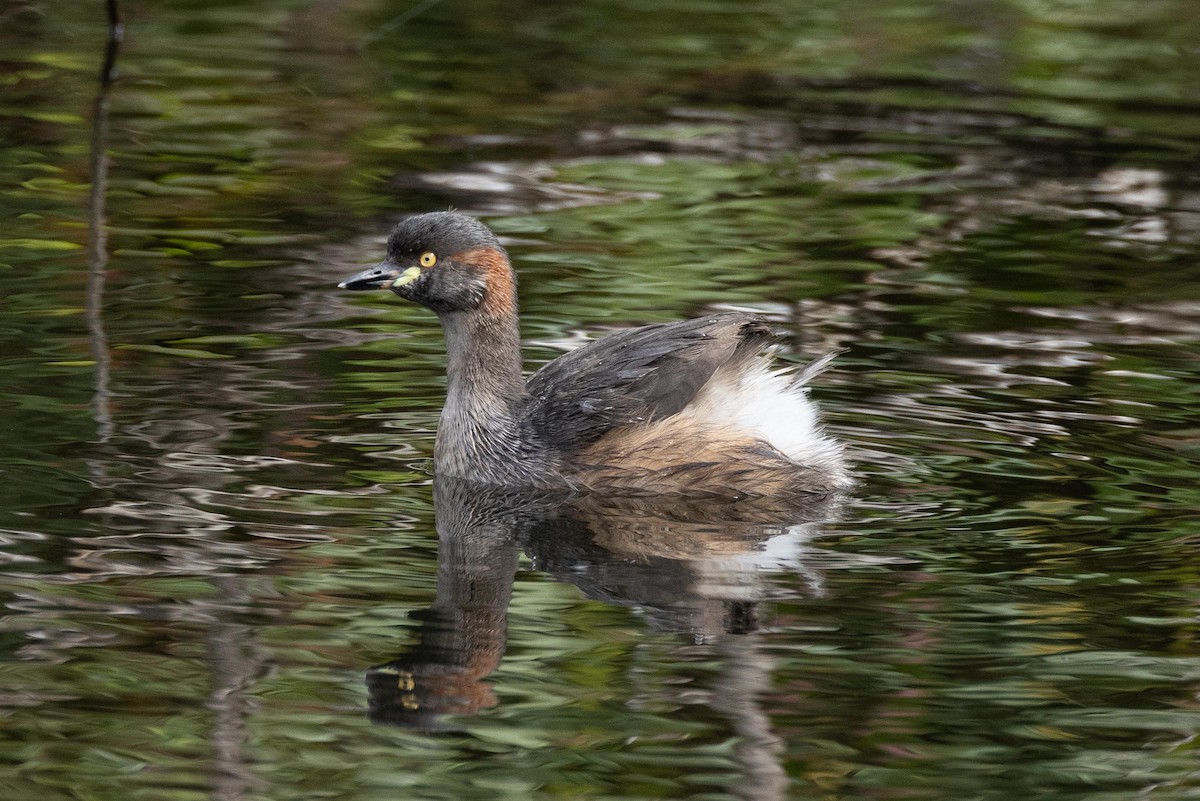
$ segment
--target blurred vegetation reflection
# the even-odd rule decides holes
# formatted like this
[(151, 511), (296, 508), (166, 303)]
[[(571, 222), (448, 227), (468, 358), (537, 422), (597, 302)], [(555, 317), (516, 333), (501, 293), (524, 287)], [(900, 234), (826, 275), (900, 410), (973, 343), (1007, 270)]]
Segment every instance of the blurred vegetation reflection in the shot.
[[(574, 3), (125, 0), (126, 38), (108, 95), (96, 84), (107, 41), (103, 2), (0, 1), (0, 399), (0, 574), (3, 797), (55, 799), (493, 798), (816, 798), (1029, 799), (1192, 798), (1196, 792), (1196, 538), (1200, 207), (1200, 20), (1192, 0), (881, 0), (875, 3), (586, 0)], [(488, 217), (520, 269), (529, 368), (607, 329), (737, 306), (767, 313), (788, 336), (783, 359), (847, 350), (816, 390), (834, 434), (851, 446), (863, 482), (842, 510), (766, 521), (509, 497), (431, 485), (428, 463), (443, 390), (442, 334), (429, 314), (389, 299), (336, 296), (333, 281), (380, 256), (382, 236), (398, 214), (453, 206)]]

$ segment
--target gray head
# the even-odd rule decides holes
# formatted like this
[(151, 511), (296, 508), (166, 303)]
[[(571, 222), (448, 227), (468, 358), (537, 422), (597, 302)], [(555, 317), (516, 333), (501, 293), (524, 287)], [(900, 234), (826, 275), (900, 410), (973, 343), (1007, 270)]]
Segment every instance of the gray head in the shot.
[(515, 313), (515, 279), (507, 255), (495, 235), (483, 224), (470, 216), (455, 212), (436, 212), (409, 217), (398, 224), (389, 237), (384, 261), (343, 281), (338, 287), (353, 290), (390, 289), (399, 296), (421, 304), (440, 314), (478, 310), (486, 307), (495, 313)]

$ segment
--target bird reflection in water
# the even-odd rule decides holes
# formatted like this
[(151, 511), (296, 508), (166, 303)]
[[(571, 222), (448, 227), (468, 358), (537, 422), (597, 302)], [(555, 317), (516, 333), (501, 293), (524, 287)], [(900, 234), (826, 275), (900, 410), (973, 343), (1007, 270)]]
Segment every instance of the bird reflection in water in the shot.
[[(367, 673), (372, 721), (432, 731), (455, 727), (446, 717), (473, 713), (497, 703), (487, 678), (498, 666), (505, 650), (507, 614), (520, 552), (528, 553), (537, 569), (576, 586), (589, 598), (638, 608), (654, 628), (685, 633), (721, 648), (722, 638), (740, 638), (734, 651), (744, 652), (758, 626), (758, 603), (770, 594), (769, 572), (784, 569), (802, 573), (812, 593), (821, 593), (821, 568), (805, 558), (815, 552), (808, 544), (823, 523), (834, 518), (842, 500), (838, 494), (814, 495), (802, 504), (762, 498), (730, 502), (669, 498), (562, 497), (547, 493), (484, 486), (440, 475), (434, 484), (439, 550), (437, 593), (433, 605), (416, 613), (419, 641), (399, 657)], [(761, 674), (758, 690), (766, 689), (767, 673), (759, 656), (749, 661), (743, 653), (729, 668)], [(749, 703), (756, 692), (738, 693), (733, 687), (726, 699), (742, 697)]]

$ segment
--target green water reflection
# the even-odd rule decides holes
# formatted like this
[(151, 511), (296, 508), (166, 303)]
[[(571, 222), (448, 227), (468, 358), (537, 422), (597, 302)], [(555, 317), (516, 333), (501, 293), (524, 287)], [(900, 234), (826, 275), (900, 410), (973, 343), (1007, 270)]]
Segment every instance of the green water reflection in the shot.
[[(0, 5), (0, 397), (1, 797), (54, 799), (941, 798), (1119, 799), (1196, 797), (1198, 427), (1200, 22), (1190, 1), (991, 0), (844, 2), (354, 2), (123, 3), (128, 31), (109, 105), (102, 367), (86, 309), (92, 105), (105, 36), (99, 3), (23, 0)], [(333, 281), (375, 258), (396, 215), (451, 205), (488, 216), (519, 264), (529, 367), (611, 327), (689, 316), (732, 304), (764, 311), (788, 334), (782, 358), (846, 349), (816, 390), (833, 432), (850, 446), (862, 484), (841, 508), (756, 518), (709, 510), (552, 507), (432, 489), (429, 465), (443, 382), (441, 333), (427, 312), (387, 299), (336, 294)]]

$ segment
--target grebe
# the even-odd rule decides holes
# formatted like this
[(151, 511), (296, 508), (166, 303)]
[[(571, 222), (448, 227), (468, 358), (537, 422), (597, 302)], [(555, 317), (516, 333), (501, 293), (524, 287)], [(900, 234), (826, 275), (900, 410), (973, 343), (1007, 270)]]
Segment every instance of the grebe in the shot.
[(526, 379), (522, 375), (515, 272), (504, 248), (490, 229), (476, 219), (457, 212), (434, 212), (406, 218), (391, 232), (384, 261), (343, 281), (338, 287), (351, 290), (385, 289), (435, 311), (444, 329), (447, 349), (448, 392), (435, 443), (435, 471), (492, 485), (731, 497), (831, 493), (850, 487), (842, 445), (822, 432), (816, 406), (807, 395), (806, 383), (828, 365), (829, 355), (796, 372), (774, 368), (766, 348), (775, 340), (765, 320), (756, 314), (732, 312), (620, 331), (560, 356)]

